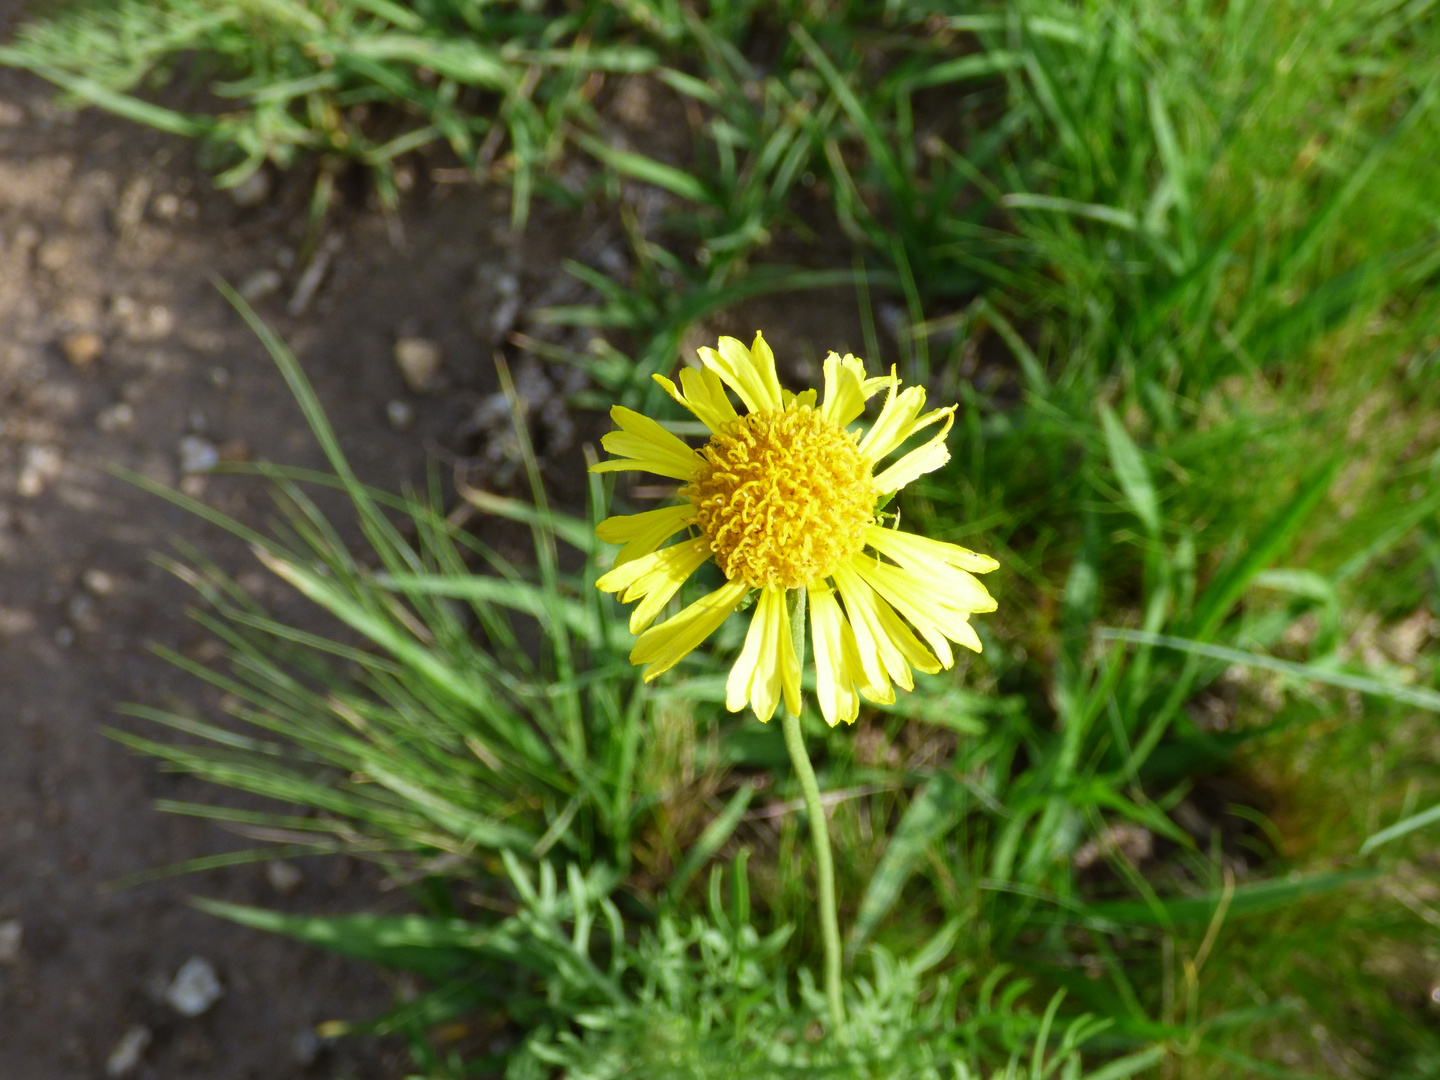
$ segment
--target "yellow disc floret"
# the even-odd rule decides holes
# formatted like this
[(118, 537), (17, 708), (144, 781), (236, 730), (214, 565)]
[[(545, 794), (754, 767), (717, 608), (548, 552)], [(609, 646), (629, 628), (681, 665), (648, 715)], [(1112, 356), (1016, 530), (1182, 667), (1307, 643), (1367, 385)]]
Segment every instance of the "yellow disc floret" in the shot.
[(855, 437), (808, 405), (796, 403), (789, 408), (756, 411), (725, 423), (699, 452), (703, 459), (683, 493), (697, 510), (696, 525), (709, 542), (716, 561), (729, 579), (757, 587), (797, 588), (819, 581), (847, 562), (865, 546), (865, 528), (873, 521), (876, 495), (870, 462), (860, 453)]

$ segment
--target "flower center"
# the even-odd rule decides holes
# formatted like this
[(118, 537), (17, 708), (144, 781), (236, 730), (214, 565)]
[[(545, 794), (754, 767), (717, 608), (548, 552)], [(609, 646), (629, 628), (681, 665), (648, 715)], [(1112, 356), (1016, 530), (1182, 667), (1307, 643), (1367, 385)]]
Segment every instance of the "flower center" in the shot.
[(757, 412), (729, 421), (700, 451), (705, 463), (697, 468), (692, 483), (681, 492), (697, 509), (697, 525), (709, 541), (717, 563), (731, 581), (741, 580), (753, 587), (778, 586), (791, 589), (807, 585), (829, 575), (864, 547), (864, 528), (872, 522), (876, 495), (868, 461), (860, 453), (854, 436), (823, 418), (809, 405), (795, 405), (788, 409)]

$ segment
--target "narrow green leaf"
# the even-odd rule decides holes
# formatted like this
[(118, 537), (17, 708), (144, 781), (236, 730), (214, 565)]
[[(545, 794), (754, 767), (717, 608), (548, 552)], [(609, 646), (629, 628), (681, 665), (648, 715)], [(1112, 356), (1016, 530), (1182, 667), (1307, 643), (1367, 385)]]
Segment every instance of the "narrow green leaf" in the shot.
[(465, 953), (482, 952), (507, 940), (502, 932), (457, 919), (440, 920), (417, 915), (395, 916), (327, 916), (295, 915), (195, 896), (190, 902), (201, 911), (253, 928), (279, 934), (344, 955), (437, 978), (453, 975), (465, 962)]
[(1164, 1059), (1167, 1051), (1165, 1045), (1151, 1047), (1122, 1057), (1085, 1074), (1085, 1080), (1124, 1080), (1152, 1067)]
[(921, 89), (963, 80), (988, 77), (1024, 66), (1024, 57), (1015, 53), (997, 50), (957, 58), (935, 64), (906, 81), (906, 85), (914, 89)]
[(1286, 551), (1296, 535), (1328, 492), (1341, 460), (1337, 457), (1323, 467), (1303, 485), (1287, 505), (1268, 522), (1251, 542), (1244, 556), (1212, 582), (1199, 598), (1186, 636), (1204, 641), (1209, 639), (1259, 573)]
[(727, 842), (738, 826), (754, 795), (756, 788), (754, 784), (747, 782), (741, 785), (732, 796), (723, 811), (708, 825), (675, 872), (670, 883), (668, 894), (672, 903), (682, 896), (685, 888), (696, 872)]
[(1160, 535), (1161, 517), (1158, 497), (1140, 451), (1110, 407), (1102, 402), (1099, 408), (1112, 467), (1130, 506), (1152, 537)]
[(214, 130), (215, 122), (207, 117), (187, 115), (111, 89), (92, 79), (68, 73), (57, 68), (34, 63), (19, 50), (0, 48), (0, 64), (28, 69), (87, 102), (129, 120), (185, 137), (200, 138)]
[(1366, 840), (1360, 850), (1360, 855), (1365, 855), (1382, 845), (1440, 820), (1440, 803), (1427, 809), (1403, 819), (1390, 826), (1375, 833)]
[(853, 956), (868, 940), (880, 923), (890, 912), (930, 845), (952, 828), (963, 811), (966, 793), (963, 784), (947, 774), (937, 773), (913, 799), (902, 817), (867, 887), (850, 932), (846, 947), (847, 954)]
[(644, 155), (617, 149), (583, 132), (576, 132), (573, 137), (577, 143), (601, 161), (625, 175), (656, 186), (701, 205), (715, 205), (716, 197), (704, 184), (688, 173)]
[[(1291, 879), (1278, 879), (1237, 886), (1229, 896), (1227, 918), (1284, 908), (1302, 899), (1336, 890), (1358, 882), (1371, 880), (1379, 874), (1371, 869), (1319, 874)], [(1164, 899), (1158, 901), (1164, 916), (1145, 901), (1113, 901), (1090, 905), (1085, 908), (1086, 915), (1103, 922), (1130, 925), (1162, 925), (1162, 917), (1175, 926), (1207, 925), (1226, 896), (1222, 890), (1195, 897)]]

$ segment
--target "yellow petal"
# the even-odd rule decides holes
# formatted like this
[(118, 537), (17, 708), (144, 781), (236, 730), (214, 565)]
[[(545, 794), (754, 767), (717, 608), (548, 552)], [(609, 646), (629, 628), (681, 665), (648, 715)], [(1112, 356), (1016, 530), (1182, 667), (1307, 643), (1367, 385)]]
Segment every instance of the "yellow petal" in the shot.
[(903, 622), (890, 605), (875, 593), (856, 571), (855, 564), (866, 557), (861, 554), (849, 565), (835, 570), (834, 577), (851, 619), (861, 660), (871, 685), (887, 685), (886, 676), (908, 691), (913, 689), (912, 666), (927, 673), (939, 672), (941, 665)]
[(718, 350), (703, 347), (697, 350), (702, 363), (717, 374), (740, 398), (750, 412), (782, 408), (780, 389), (772, 352), (757, 332), (754, 349), (747, 349), (737, 338), (721, 337)]
[(982, 603), (990, 606), (975, 607), (975, 611), (994, 611), (993, 601), (981, 583), (971, 575), (975, 573), (987, 573), (997, 568), (1000, 564), (989, 556), (971, 551), (960, 546), (897, 530), (871, 525), (865, 529), (865, 542), (896, 562), (922, 575), (937, 575), (949, 581), (948, 575), (953, 571), (961, 572), (961, 590), (977, 590)]
[(737, 414), (725, 392), (724, 385), (715, 373), (707, 368), (699, 371), (689, 368), (682, 368), (679, 374), (682, 389), (678, 390), (670, 380), (657, 374), (652, 377), (680, 404), (689, 410), (713, 432), (717, 432), (729, 421), (736, 419)]
[(808, 587), (808, 594), (815, 658), (817, 698), (822, 714), (832, 728), (840, 721), (854, 723), (858, 716), (858, 696), (855, 691), (855, 682), (864, 678), (853, 631), (843, 613), (832, 589), (822, 583)]
[(627, 603), (643, 598), (643, 602), (631, 613), (630, 631), (637, 635), (646, 628), (680, 587), (710, 555), (709, 542), (703, 538), (684, 542), (656, 551), (615, 568), (597, 581), (597, 587), (606, 592), (624, 592), (619, 599)]
[(677, 615), (646, 631), (638, 640), (630, 655), (631, 664), (649, 664), (642, 676), (647, 683), (672, 667), (697, 647), (717, 629), (735, 608), (748, 590), (745, 582), (730, 582), (713, 592), (692, 603)]
[(821, 410), (823, 418), (841, 427), (846, 427), (863, 413), (865, 402), (881, 389), (891, 384), (891, 376), (866, 379), (863, 362), (848, 353), (842, 360), (833, 350), (827, 357), (824, 364), (824, 403)]
[(923, 416), (919, 415), (924, 405), (926, 395), (923, 387), (913, 386), (897, 394), (898, 381), (892, 370), (890, 390), (879, 417), (859, 443), (860, 451), (872, 462), (878, 462), (899, 447), (914, 433), (953, 413), (953, 407), (933, 410)]
[(946, 420), (941, 430), (925, 443), (906, 454), (876, 477), (875, 482), (878, 491), (882, 494), (889, 494), (905, 486), (920, 476), (942, 467), (950, 457), (945, 441), (954, 419), (954, 407), (935, 411), (944, 414)]
[(799, 665), (791, 637), (785, 590), (779, 586), (762, 589), (743, 648), (727, 679), (726, 707), (733, 712), (742, 710), (748, 702), (759, 720), (769, 722), (783, 692), (787, 705), (795, 712), (799, 711)]
[(687, 503), (629, 515), (611, 516), (596, 527), (596, 537), (607, 543), (625, 545), (616, 556), (614, 565), (618, 567), (654, 551), (669, 538), (695, 520), (695, 508)]
[(945, 668), (953, 666), (953, 655), (948, 641), (956, 641), (978, 652), (980, 648), (979, 640), (968, 622), (969, 610), (951, 606), (938, 597), (933, 580), (922, 579), (899, 567), (862, 557), (854, 561), (855, 570), (885, 601), (896, 609), (918, 630)]
[(591, 472), (642, 470), (681, 480), (689, 480), (702, 461), (698, 454), (678, 437), (653, 420), (618, 404), (611, 409), (611, 416), (621, 430), (608, 433), (602, 437), (602, 446), (617, 458), (593, 464)]

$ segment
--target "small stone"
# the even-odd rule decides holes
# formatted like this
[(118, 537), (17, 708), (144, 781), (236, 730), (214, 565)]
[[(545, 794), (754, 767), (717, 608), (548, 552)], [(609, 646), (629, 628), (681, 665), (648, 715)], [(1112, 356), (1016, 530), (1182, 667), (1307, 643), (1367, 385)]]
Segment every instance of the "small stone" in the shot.
[(231, 381), (231, 373), (226, 367), (217, 365), (211, 368), (209, 372), (209, 380), (212, 386), (221, 390), (227, 389), (230, 385)]
[(233, 439), (225, 442), (218, 447), (218, 455), (221, 462), (233, 463), (249, 461), (253, 455), (248, 443), (242, 439)]
[(11, 919), (0, 923), (0, 964), (13, 964), (18, 960), (23, 942), (23, 927), (20, 921)]
[(408, 387), (418, 393), (425, 393), (435, 388), (443, 361), (442, 353), (438, 344), (430, 339), (415, 337), (402, 337), (396, 343), (393, 356)]
[(72, 597), (67, 606), (68, 619), (75, 629), (88, 633), (92, 633), (99, 628), (100, 622), (92, 597), (83, 593), (78, 593)]
[(101, 314), (101, 306), (96, 297), (87, 294), (73, 293), (61, 300), (59, 312), (65, 325), (75, 329), (93, 328), (99, 321)]
[(44, 269), (57, 272), (67, 266), (73, 258), (75, 253), (75, 244), (65, 237), (59, 237), (43, 243), (37, 254), (37, 260)]
[(267, 881), (274, 890), (282, 895), (288, 895), (296, 891), (303, 882), (303, 872), (292, 863), (281, 860), (267, 862), (265, 872)]
[(11, 608), (0, 606), (0, 636), (8, 637), (25, 635), (34, 632), (36, 625), (36, 620), (30, 612), (19, 608)]
[(67, 626), (63, 626), (57, 629), (53, 637), (54, 642), (60, 649), (68, 649), (74, 642), (75, 636), (73, 628)]
[(189, 474), (204, 472), (214, 467), (219, 462), (219, 450), (213, 443), (196, 435), (187, 435), (179, 441), (180, 468), (182, 472)]
[(170, 220), (178, 216), (181, 206), (181, 199), (173, 193), (162, 193), (155, 198), (152, 208), (156, 217), (165, 220)]
[(145, 307), (129, 296), (117, 295), (111, 299), (110, 313), (120, 324), (126, 337), (138, 341), (156, 341), (168, 337), (175, 329), (175, 318), (171, 310), (164, 305), (158, 304)]
[(22, 107), (11, 102), (0, 101), (0, 127), (18, 127), (25, 121), (25, 113)]
[(48, 482), (58, 478), (62, 470), (62, 459), (58, 451), (52, 447), (32, 445), (26, 447), (22, 456), (22, 465), (17, 484), (17, 492), (23, 497), (34, 498), (43, 492)]
[(85, 331), (68, 334), (61, 340), (61, 348), (70, 364), (81, 371), (90, 368), (103, 352), (104, 344), (100, 336), (92, 332)]
[(495, 289), (501, 299), (494, 309), (491, 319), (491, 328), (495, 338), (503, 338), (514, 326), (521, 306), (518, 277), (509, 273), (502, 273), (495, 278)]
[(114, 578), (105, 571), (95, 568), (85, 570), (82, 576), (82, 583), (86, 590), (94, 596), (104, 598), (112, 595), (116, 592), (117, 584)]
[(179, 970), (165, 991), (164, 999), (171, 1007), (184, 1016), (193, 1018), (202, 1015), (223, 996), (224, 991), (214, 967), (205, 958), (191, 957)]
[(386, 403), (386, 415), (387, 421), (392, 429), (398, 432), (403, 432), (409, 430), (415, 420), (415, 410), (409, 403), (397, 399)]
[(203, 474), (182, 476), (178, 486), (181, 493), (193, 499), (199, 499), (203, 497), (207, 488), (207, 476)]
[(312, 1028), (305, 1028), (298, 1033), (292, 1043), (292, 1051), (296, 1062), (305, 1069), (314, 1065), (318, 1060), (325, 1047), (326, 1043)]
[(127, 322), (125, 329), (128, 336), (137, 341), (154, 341), (166, 338), (173, 332), (175, 325), (174, 315), (168, 307), (156, 304), (149, 307)]
[(103, 409), (98, 415), (96, 421), (97, 428), (103, 433), (112, 434), (129, 430), (134, 423), (134, 411), (131, 405), (123, 401)]
[(106, 1061), (105, 1070), (106, 1076), (118, 1080), (131, 1074), (139, 1065), (144, 1053), (151, 1043), (153, 1037), (151, 1031), (142, 1025), (135, 1025), (128, 1029), (115, 1046)]
[(263, 268), (248, 275), (241, 281), (237, 290), (240, 296), (248, 302), (253, 303), (279, 291), (283, 284), (283, 278), (280, 272), (272, 268)]
[(262, 168), (252, 173), (229, 190), (230, 197), (240, 209), (252, 209), (261, 205), (269, 198), (272, 186), (268, 172)]

